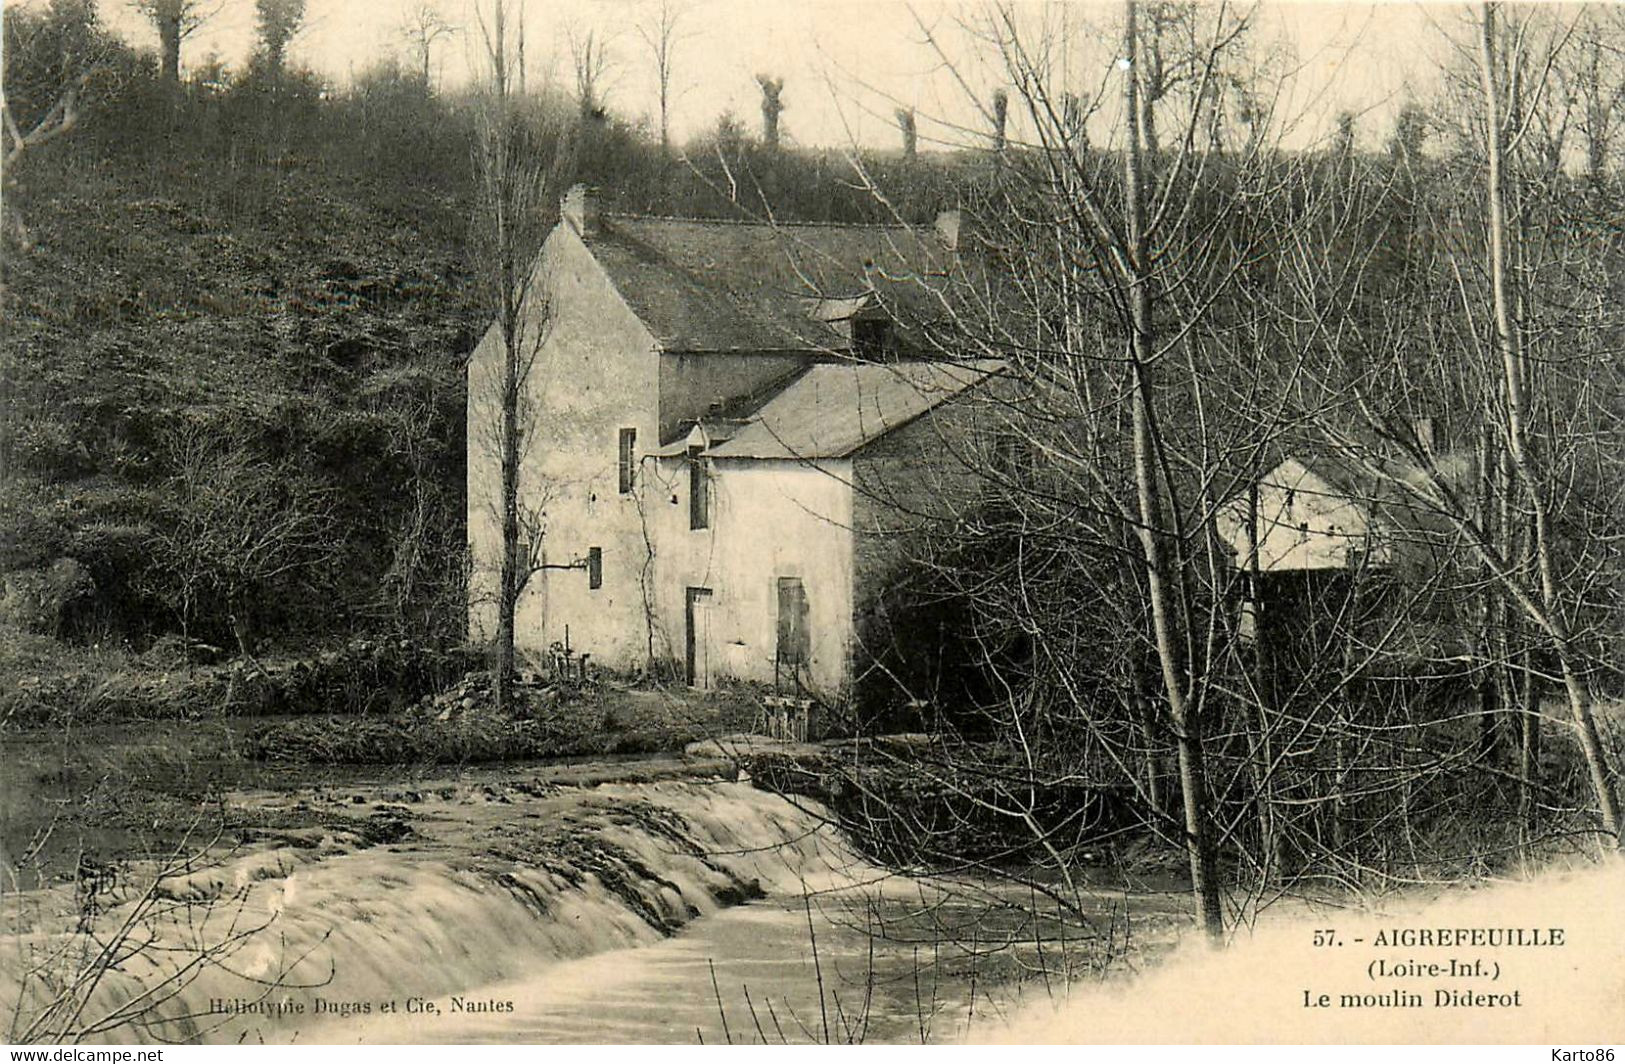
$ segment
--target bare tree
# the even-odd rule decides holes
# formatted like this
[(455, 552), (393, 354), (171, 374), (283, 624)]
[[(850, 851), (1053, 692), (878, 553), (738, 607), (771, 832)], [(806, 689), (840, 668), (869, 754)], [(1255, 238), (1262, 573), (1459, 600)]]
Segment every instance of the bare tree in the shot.
[[(1529, 407), (1526, 391), (1530, 378), (1508, 275), (1510, 233), (1507, 220), (1509, 169), (1505, 139), (1509, 132), (1497, 53), (1497, 4), (1487, 3), (1481, 7), (1479, 40), (1487, 166), (1488, 259), (1494, 340), (1500, 355), (1500, 385), (1505, 406), (1504, 447), (1528, 508), (1536, 572), (1535, 593), (1516, 580), (1507, 580), (1507, 590), (1529, 613), (1532, 621), (1550, 638), (1604, 825), (1615, 847), (1625, 847), (1618, 801), (1613, 789), (1612, 773), (1595, 721), (1589, 688), (1569, 620), (1574, 594), (1560, 579), (1555, 552), (1550, 496), (1553, 490), (1542, 458), (1535, 451), (1528, 423)], [(1512, 575), (1504, 560), (1487, 556), (1485, 562), (1500, 573)]]
[(669, 154), (671, 109), (675, 101), (673, 84), (677, 49), (683, 38), (679, 25), (687, 12), (687, 8), (675, 0), (660, 0), (647, 21), (639, 25), (638, 31), (646, 46), (654, 63), (657, 83), (659, 133), (662, 154)]
[(480, 87), (476, 151), (480, 204), (481, 265), (495, 321), (470, 364), (470, 404), (484, 407), (478, 442), (497, 467), (498, 491), (494, 500), (500, 544), (496, 596), (495, 686), (499, 710), (510, 710), (515, 659), (515, 611), (525, 582), (538, 566), (545, 527), (539, 491), (525, 499), (521, 472), (536, 407), (530, 401), (531, 375), (551, 322), (547, 286), (534, 259), (556, 209), (553, 195), (564, 160), (565, 139), (556, 131), (540, 130), (524, 107), (516, 67), (519, 46), (509, 29), (510, 2), (499, 0), (478, 14), (485, 67)]
[[(1610, 546), (1619, 500), (1617, 397), (1617, 301), (1610, 297), (1620, 252), (1617, 236), (1591, 219), (1596, 208), (1579, 190), (1553, 146), (1568, 101), (1553, 92), (1570, 34), (1567, 19), (1525, 9), (1512, 15), (1491, 4), (1477, 11), (1454, 78), (1455, 92), (1430, 123), (1460, 143), (1450, 166), (1472, 165), (1482, 182), (1464, 185), (1413, 147), (1415, 119), (1401, 121), (1385, 185), (1344, 160), (1328, 170), (1330, 184), (1303, 197), (1321, 206), (1302, 213), (1280, 260), (1294, 278), (1292, 303), (1272, 316), (1288, 350), (1321, 349), (1325, 362), (1304, 370), (1294, 403), (1324, 444), (1450, 538), (1458, 578), (1443, 598), (1454, 602), (1459, 649), (1479, 690), (1480, 740), (1468, 755), (1484, 773), (1505, 773), (1516, 785), (1526, 843), (1533, 838), (1536, 805), (1571, 807), (1579, 795), (1554, 798), (1553, 782), (1540, 779), (1541, 690), (1547, 683), (1560, 688), (1604, 838), (1619, 845), (1617, 778), (1595, 718), (1591, 685), (1607, 663), (1608, 632), (1617, 629), (1617, 607), (1592, 589), (1618, 580)], [(1500, 717), (1516, 720), (1519, 753), (1512, 773), (1496, 765)], [(1455, 423), (1451, 441), (1434, 431), (1433, 414), (1443, 409)], [(1319, 230), (1316, 215), (1336, 216), (1336, 233)], [(1404, 247), (1398, 263), (1382, 249)]]
[(581, 31), (571, 28), (568, 37), (580, 116), (585, 121), (602, 122), (607, 116), (604, 100), (605, 77), (609, 69), (610, 62), (604, 41), (599, 38), (595, 30)]
[(166, 486), (175, 508), (160, 527), (151, 549), (168, 585), (178, 591), (173, 602), (185, 634), (201, 619), (225, 622), (240, 651), (248, 656), (252, 639), (252, 606), (286, 581), (330, 563), (332, 555), (332, 498), (326, 490), (310, 485), (291, 467), (257, 459), (223, 432), (190, 422), (171, 429), (165, 448), (173, 471)]
[(419, 0), (405, 12), (400, 25), (399, 32), (416, 59), (420, 75), (425, 86), (431, 86), (433, 48), (440, 40), (454, 36), (460, 32), (460, 28), (449, 21), (435, 0)]
[(1568, 106), (1574, 110), (1573, 121), (1584, 145), (1585, 172), (1595, 183), (1606, 174), (1620, 129), (1625, 123), (1625, 30), (1625, 12), (1607, 5), (1587, 5), (1577, 16), (1575, 33), (1568, 49), (1555, 68)]
[[(1174, 600), (1177, 561), (1168, 557), (1169, 543), (1164, 534), (1164, 501), (1157, 454), (1158, 417), (1154, 374), (1159, 355), (1158, 329), (1153, 311), (1152, 219), (1147, 194), (1145, 149), (1141, 122), (1125, 122), (1123, 193), (1126, 231), (1114, 249), (1113, 262), (1127, 291), (1131, 334), (1127, 351), (1132, 379), (1131, 414), (1138, 525), (1156, 650), (1176, 739), (1192, 885), (1207, 934), (1216, 939), (1223, 933), (1222, 912), (1206, 802), (1205, 748), (1200, 705), (1194, 702), (1188, 683), (1188, 616), (1182, 626)], [(1138, 4), (1129, 0), (1125, 8), (1124, 54), (1130, 73), (1124, 79), (1124, 113), (1141, 116), (1137, 18)]]
[[(1273, 158), (1256, 137), (1224, 156), (1206, 149), (1220, 96), (1206, 85), (1247, 42), (1248, 19), (1226, 8), (1204, 9), (1176, 58), (1199, 74), (1188, 90), (1159, 100), (1168, 148), (1152, 154), (1145, 143), (1146, 109), (1140, 95), (1141, 6), (1129, 3), (1103, 57), (1116, 99), (1081, 100), (1049, 64), (1090, 37), (1057, 40), (1041, 19), (1013, 6), (994, 8), (972, 31), (998, 51), (1010, 89), (990, 114), (996, 133), (1014, 103), (1032, 142), (1018, 147), (1005, 138), (998, 175), (969, 207), (975, 219), (968, 250), (985, 246), (1001, 265), (998, 277), (967, 267), (951, 305), (958, 324), (944, 352), (1000, 358), (1023, 398), (994, 405), (1015, 450), (1037, 455), (1034, 473), (1019, 458), (994, 462), (987, 507), (957, 517), (938, 547), (922, 552), (923, 580), (945, 582), (935, 599), (968, 602), (970, 642), (957, 656), (983, 662), (992, 688), (977, 699), (982, 716), (1021, 749), (1031, 791), (993, 783), (996, 804), (1059, 856), (1071, 851), (1081, 826), (1046, 819), (1038, 796), (1069, 777), (1128, 792), (1147, 827), (1178, 845), (1189, 868), (1194, 908), (1205, 933), (1218, 941), (1226, 926), (1217, 852), (1239, 833), (1218, 811), (1247, 787), (1248, 759), (1233, 753), (1245, 734), (1234, 672), (1238, 629), (1230, 610), (1242, 583), (1217, 530), (1217, 515), (1280, 429), (1264, 387), (1236, 385), (1236, 367), (1259, 366), (1229, 321), (1239, 277), (1274, 236), (1247, 221), (1278, 197), (1267, 180), (1250, 178)], [(1120, 151), (1093, 151), (1083, 140), (1086, 110), (1113, 125)], [(997, 768), (963, 766), (971, 779)], [(1102, 662), (1102, 642), (1123, 648)]]
[(15, 182), (25, 155), (73, 131), (78, 125), (94, 85), (108, 72), (116, 46), (102, 27), (94, 4), (87, 2), (57, 3), (40, 12), (14, 6), (5, 9), (5, 85), (0, 95), (0, 118), (4, 125), (4, 149), (0, 156), (0, 177), (4, 182), (4, 229), (25, 251), (33, 247), (32, 235), (15, 206)]

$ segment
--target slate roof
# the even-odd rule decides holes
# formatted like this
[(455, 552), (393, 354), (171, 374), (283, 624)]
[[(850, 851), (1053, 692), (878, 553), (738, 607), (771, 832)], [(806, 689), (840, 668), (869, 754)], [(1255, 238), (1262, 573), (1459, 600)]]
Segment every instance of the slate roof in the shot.
[(904, 333), (941, 316), (941, 304), (935, 293), (944, 286), (951, 257), (931, 232), (906, 227), (786, 223), (777, 225), (605, 214), (586, 241), (624, 299), (667, 352), (838, 351), (849, 349), (850, 340), (819, 306), (843, 306), (837, 300), (884, 305)]
[(832, 363), (815, 364), (766, 403), (727, 439), (714, 443), (705, 454), (718, 458), (795, 459), (844, 457), (996, 375), (1005, 365), (994, 359), (968, 362)]

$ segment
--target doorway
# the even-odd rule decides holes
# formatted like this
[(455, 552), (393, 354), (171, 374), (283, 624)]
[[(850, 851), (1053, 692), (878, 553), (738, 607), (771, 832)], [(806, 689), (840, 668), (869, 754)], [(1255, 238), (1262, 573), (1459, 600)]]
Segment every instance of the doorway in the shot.
[(711, 685), (710, 623), (711, 619), (712, 589), (701, 587), (687, 587), (685, 597), (685, 681), (691, 687), (708, 689)]
[(777, 622), (775, 664), (775, 686), (779, 688), (786, 679), (799, 686), (802, 672), (810, 663), (809, 605), (804, 583), (800, 577), (779, 577), (776, 582), (777, 590)]

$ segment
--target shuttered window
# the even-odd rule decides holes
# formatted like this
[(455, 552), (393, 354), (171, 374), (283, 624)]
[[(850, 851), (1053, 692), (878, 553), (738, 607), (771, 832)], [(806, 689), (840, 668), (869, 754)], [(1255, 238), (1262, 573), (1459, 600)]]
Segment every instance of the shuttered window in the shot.
[(622, 428), (619, 432), (618, 477), (618, 490), (622, 495), (633, 492), (635, 482), (636, 460), (635, 454), (636, 434), (635, 428)]
[(688, 456), (690, 499), (690, 530), (704, 529), (709, 527), (709, 512), (710, 506), (708, 478), (705, 463), (698, 450), (691, 450)]

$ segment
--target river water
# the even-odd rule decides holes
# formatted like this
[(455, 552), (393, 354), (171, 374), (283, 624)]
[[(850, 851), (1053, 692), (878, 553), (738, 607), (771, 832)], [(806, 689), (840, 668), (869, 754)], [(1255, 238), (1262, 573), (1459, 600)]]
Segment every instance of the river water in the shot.
[(1079, 979), (1105, 959), (1104, 944), (1097, 939), (1064, 940), (1049, 922), (1038, 940), (1024, 940), (1031, 923), (1019, 907), (977, 888), (965, 895), (940, 883), (920, 883), (898, 877), (789, 897), (775, 896), (705, 916), (663, 942), (540, 966), (534, 975), (399, 1005), (412, 1012), (317, 1024), (294, 1035), (301, 1042), (554, 1043), (881, 1043), (958, 1042), (1004, 1022), (1023, 1004), (1064, 991), (1066, 970)]
[[(1323, 912), (1274, 913), (1222, 952), (1162, 956), (1188, 927), (1188, 897), (1172, 876), (1158, 886), (1084, 867), (1074, 900), (1081, 917), (1062, 926), (1045, 896), (990, 877), (911, 877), (856, 854), (821, 811), (687, 765), (485, 769), (462, 778), (350, 780), (231, 793), (236, 822), (254, 827), (146, 887), (150, 867), (129, 863), (122, 892), (88, 910), (73, 881), (48, 878), (36, 889), (0, 893), (0, 955), (74, 964), (96, 932), (137, 926), (142, 947), (102, 974), (75, 1014), (93, 1017), (156, 1001), (125, 1024), (39, 1032), (25, 1040), (323, 1043), (601, 1043), (1074, 1041), (1613, 1042), (1625, 1028), (1625, 920), (1618, 919), (1625, 864), (1616, 861), (1440, 897), (1425, 914), (1418, 898), (1337, 901)], [(1368, 1010), (1304, 1010), (1304, 988), (1363, 991), (1365, 951), (1336, 962), (1312, 947), (1311, 930), (1332, 920), (1356, 942), (1384, 929), (1412, 927), (1562, 927), (1568, 939), (1561, 956), (1506, 955), (1506, 985), (1528, 1000), (1518, 1010), (1426, 1009), (1374, 1026)], [(33, 1016), (59, 985), (0, 964), (0, 1016)], [(293, 1005), (276, 1013), (218, 1004)]]
[[(1061, 924), (1043, 893), (985, 877), (922, 877), (886, 869), (854, 852), (817, 809), (739, 783), (714, 779), (656, 779), (641, 783), (539, 780), (518, 771), (443, 786), (402, 788), (391, 782), (233, 794), (238, 815), (266, 829), (162, 879), (155, 894), (134, 888), (97, 917), (99, 928), (136, 921), (157, 937), (97, 982), (90, 1013), (115, 1015), (135, 1003), (131, 1021), (93, 1031), (93, 1040), (122, 1040), (141, 1033), (164, 1040), (287, 1044), (438, 1043), (948, 1042), (974, 1038), (1025, 1004), (1044, 1001), (1145, 955), (1144, 942), (1171, 939), (1187, 922), (1183, 892), (1127, 895), (1101, 883), (1075, 896), (1084, 918)], [(71, 883), (12, 898), (14, 948), (69, 959), (85, 932), (73, 928)], [(49, 985), (0, 979), (0, 1007), (33, 1015)], [(365, 825), (395, 827), (382, 842), (359, 833)]]

